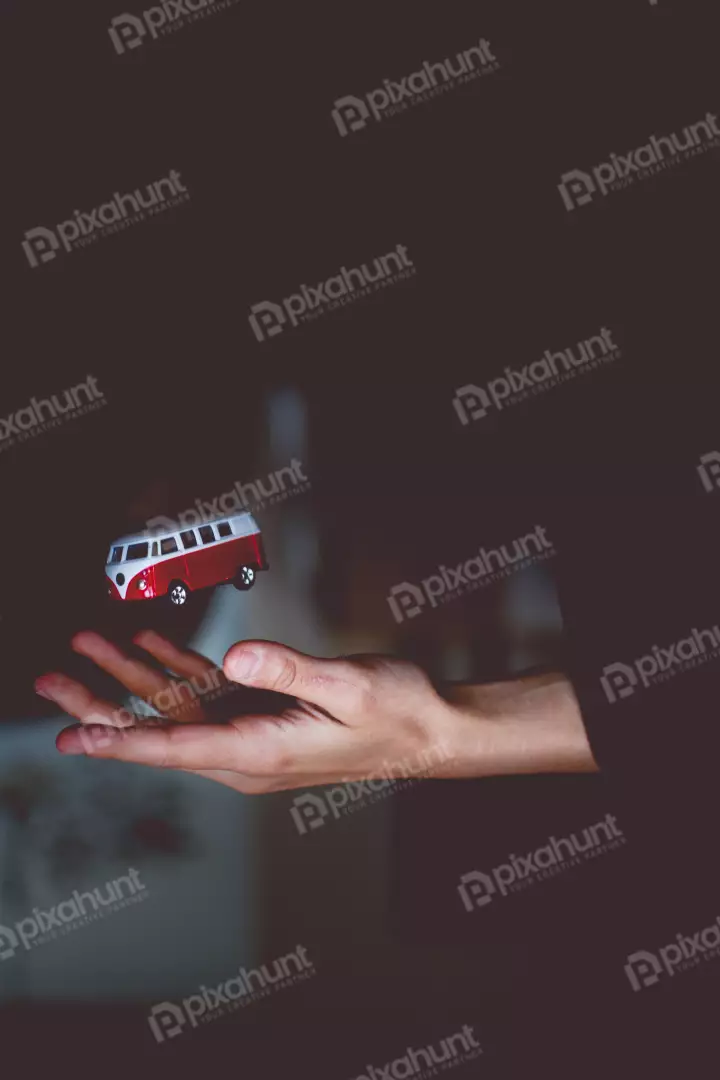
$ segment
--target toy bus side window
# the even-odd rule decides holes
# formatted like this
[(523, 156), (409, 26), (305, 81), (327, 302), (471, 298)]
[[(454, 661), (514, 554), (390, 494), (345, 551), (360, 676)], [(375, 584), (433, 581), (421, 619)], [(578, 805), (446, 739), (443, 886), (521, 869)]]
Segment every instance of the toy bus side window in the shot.
[(160, 546), (161, 554), (164, 555), (173, 553), (178, 551), (177, 540), (173, 537), (162, 539)]
[(128, 545), (126, 556), (126, 560), (128, 561), (136, 559), (147, 558), (148, 554), (149, 546), (147, 542), (141, 542)]
[(221, 538), (226, 537), (232, 535), (232, 530), (229, 522), (223, 521), (225, 522), (220, 522), (217, 526), (218, 536)]
[(122, 561), (122, 553), (123, 549), (122, 546), (116, 546), (111, 549), (111, 553), (109, 561), (111, 563), (117, 563)]
[(207, 525), (199, 527), (198, 531), (203, 544), (215, 543), (216, 538), (212, 526)]
[(152, 546), (151, 552), (151, 556), (154, 557), (158, 556), (158, 541), (153, 541)]
[(180, 533), (181, 540), (185, 549), (190, 549), (196, 547), (198, 542), (194, 530), (191, 529)]

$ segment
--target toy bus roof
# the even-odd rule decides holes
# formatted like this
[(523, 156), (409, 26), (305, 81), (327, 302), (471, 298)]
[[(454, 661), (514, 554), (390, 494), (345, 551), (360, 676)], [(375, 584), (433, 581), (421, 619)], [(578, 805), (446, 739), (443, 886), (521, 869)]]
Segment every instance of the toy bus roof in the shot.
[(224, 521), (234, 521), (244, 519), (251, 516), (248, 511), (226, 515), (221, 515), (203, 520), (195, 525), (178, 523), (175, 527), (164, 529), (158, 528), (132, 534), (128, 534), (114, 539), (109, 546), (114, 548), (128, 544), (152, 541), (174, 536), (181, 532), (197, 527), (214, 524)]

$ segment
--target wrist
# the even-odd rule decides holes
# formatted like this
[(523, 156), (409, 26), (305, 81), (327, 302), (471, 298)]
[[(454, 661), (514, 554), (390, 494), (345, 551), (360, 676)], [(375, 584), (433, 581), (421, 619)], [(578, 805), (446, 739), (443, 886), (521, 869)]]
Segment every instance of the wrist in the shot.
[(572, 684), (563, 675), (554, 673), (480, 685), (454, 684), (443, 687), (444, 704), (447, 710), (444, 727), (448, 730), (453, 753), (445, 768), (435, 775), (463, 777), (555, 772), (595, 772), (598, 767), (593, 755)]

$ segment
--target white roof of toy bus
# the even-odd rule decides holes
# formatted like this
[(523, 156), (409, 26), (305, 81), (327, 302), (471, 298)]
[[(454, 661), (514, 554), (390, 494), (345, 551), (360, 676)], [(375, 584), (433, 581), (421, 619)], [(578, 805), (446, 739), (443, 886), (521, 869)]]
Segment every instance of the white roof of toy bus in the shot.
[(252, 515), (248, 511), (226, 515), (219, 515), (202, 521), (195, 525), (177, 523), (173, 528), (162, 529), (159, 527), (132, 534), (127, 534), (112, 541), (109, 547), (123, 546), (127, 544), (145, 542), (172, 536), (192, 528), (224, 521), (232, 521), (246, 519)]

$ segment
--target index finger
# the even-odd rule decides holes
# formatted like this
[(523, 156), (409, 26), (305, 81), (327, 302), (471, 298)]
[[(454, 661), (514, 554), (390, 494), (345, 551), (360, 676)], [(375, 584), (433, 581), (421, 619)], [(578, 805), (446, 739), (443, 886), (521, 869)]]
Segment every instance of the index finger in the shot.
[(237, 755), (239, 735), (232, 727), (200, 725), (163, 725), (121, 728), (94, 724), (75, 726), (63, 729), (56, 738), (56, 747), (61, 753), (127, 761), (161, 768), (204, 769), (233, 768)]

